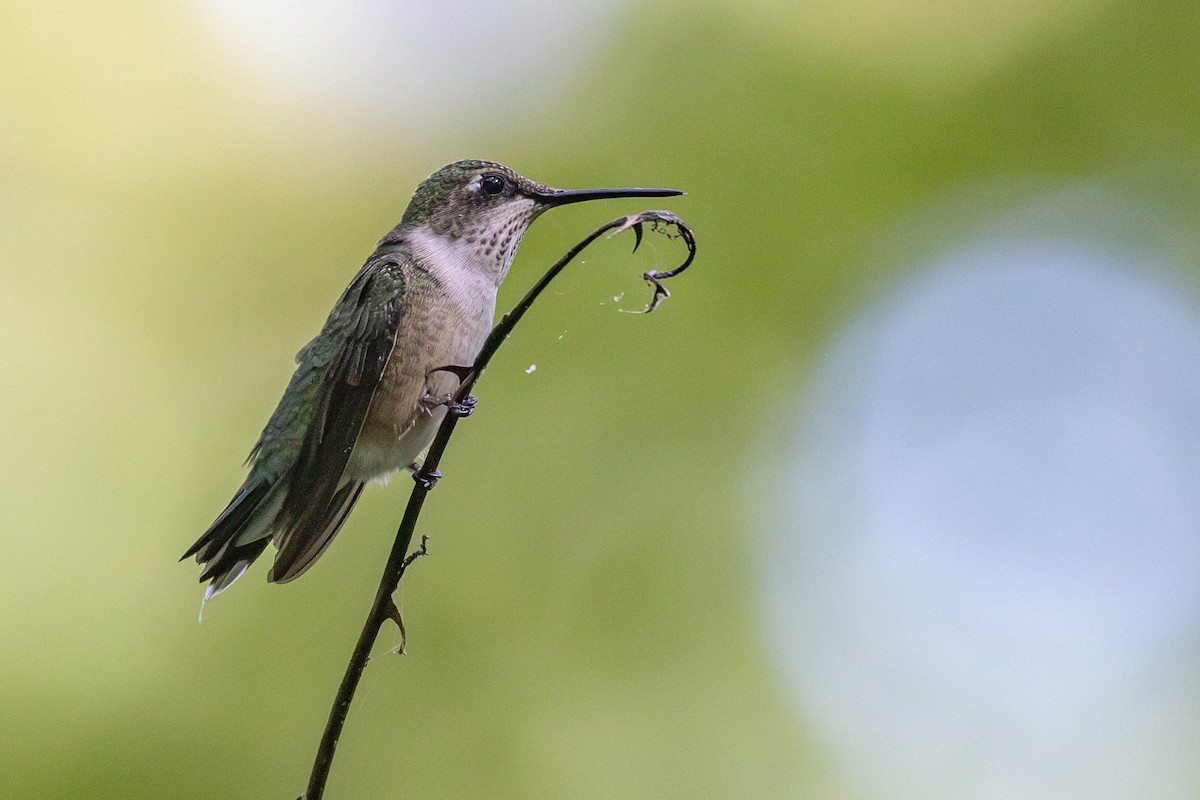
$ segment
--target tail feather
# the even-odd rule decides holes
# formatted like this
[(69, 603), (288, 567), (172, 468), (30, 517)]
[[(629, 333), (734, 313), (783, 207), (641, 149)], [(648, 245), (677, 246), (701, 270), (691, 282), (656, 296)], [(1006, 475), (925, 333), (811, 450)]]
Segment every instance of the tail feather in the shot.
[(264, 479), (251, 484), (247, 482), (224, 510), (210, 526), (183, 555), (180, 560), (196, 555), (197, 561), (202, 563), (210, 560), (217, 550), (221, 548), (245, 527), (250, 517), (257, 509), (260, 502), (271, 489), (270, 483)]
[(203, 611), (208, 601), (225, 590), (237, 580), (251, 563), (252, 559), (237, 562), (232, 568), (210, 582), (203, 596), (197, 620), (202, 622)]
[(345, 484), (334, 495), (327, 506), (318, 513), (307, 513), (277, 536), (276, 540), (279, 551), (268, 577), (268, 581), (278, 583), (290, 581), (303, 574), (324, 551), (344, 523), (362, 491), (364, 483), (355, 481)]
[(289, 520), (283, 510), (287, 486), (286, 478), (273, 485), (264, 478), (253, 483), (247, 482), (221, 514), (182, 557), (194, 556), (203, 567), (200, 582), (209, 581), (202, 605), (232, 585), (263, 552), (273, 538), (279, 551), (267, 580), (274, 582), (287, 582), (304, 573), (325, 550), (345, 521), (361, 493), (365, 483), (353, 481), (339, 488), (324, 508), (308, 508), (299, 519)]
[(282, 499), (267, 480), (263, 479), (245, 485), (213, 523), (182, 557), (195, 556), (197, 562), (204, 566), (199, 581), (211, 581), (205, 592), (205, 602), (234, 583), (244, 571), (263, 551), (270, 540), (271, 528)]

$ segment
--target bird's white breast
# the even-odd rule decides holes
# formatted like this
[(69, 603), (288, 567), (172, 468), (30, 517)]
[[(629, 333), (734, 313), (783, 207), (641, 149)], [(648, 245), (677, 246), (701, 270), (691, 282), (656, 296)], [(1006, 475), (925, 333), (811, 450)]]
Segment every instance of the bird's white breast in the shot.
[(436, 279), (439, 289), (434, 296), (422, 296), (420, 308), (409, 308), (410, 322), (404, 323), (383, 383), (376, 396), (373, 411), (353, 453), (347, 472), (361, 479), (379, 479), (414, 462), (431, 441), (446, 411), (443, 407), (420, 407), (419, 400), (425, 396), (440, 398), (455, 390), (458, 380), (448, 371), (429, 372), (443, 366), (469, 366), (475, 360), (492, 325), (498, 284), (479, 257), (479, 249), (461, 239), (422, 230), (415, 232), (407, 239), (414, 259)]

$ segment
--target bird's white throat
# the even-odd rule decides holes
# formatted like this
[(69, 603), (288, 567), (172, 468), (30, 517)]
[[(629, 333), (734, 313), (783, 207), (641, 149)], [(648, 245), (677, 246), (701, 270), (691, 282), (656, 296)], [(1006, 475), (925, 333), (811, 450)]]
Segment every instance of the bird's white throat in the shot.
[(468, 243), (467, 238), (435, 233), (427, 228), (418, 228), (407, 237), (414, 257), (431, 272), (452, 296), (464, 306), (473, 305), (481, 296), (494, 299), (497, 287), (507, 271), (507, 265), (498, 265), (493, 258), (483, 257), (478, 242)]

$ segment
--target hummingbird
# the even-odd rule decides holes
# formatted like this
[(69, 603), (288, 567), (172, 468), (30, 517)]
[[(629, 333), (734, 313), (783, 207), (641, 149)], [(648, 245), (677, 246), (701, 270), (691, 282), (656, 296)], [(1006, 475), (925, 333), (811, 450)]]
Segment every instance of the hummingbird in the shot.
[(497, 293), (528, 227), (546, 210), (575, 202), (614, 198), (675, 196), (683, 193), (673, 189), (633, 188), (559, 190), (531, 180), (498, 163), (464, 159), (438, 169), (417, 187), (399, 223), (383, 237), (340, 297), (321, 330), (296, 356), (297, 368), (247, 460), (249, 474), (228, 505), (182, 557), (194, 556), (203, 567), (204, 603), (232, 585), (272, 542), (277, 551), (266, 580), (283, 584), (303, 574), (333, 541), (368, 482), (385, 480), (397, 470), (419, 471), (421, 454), (428, 447), (450, 406), (459, 378), (452, 367), (470, 366), (478, 356), (493, 324)]

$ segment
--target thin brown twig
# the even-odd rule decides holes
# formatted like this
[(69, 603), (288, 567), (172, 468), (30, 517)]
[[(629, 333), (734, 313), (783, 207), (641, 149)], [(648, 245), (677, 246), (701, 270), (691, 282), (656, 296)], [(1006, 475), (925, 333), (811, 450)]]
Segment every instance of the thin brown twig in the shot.
[(669, 294), (661, 281), (679, 274), (691, 264), (696, 254), (694, 234), (681, 219), (668, 211), (647, 211), (614, 220), (598, 228), (562, 256), (493, 329), (472, 367), (460, 374), (461, 380), (421, 468), (414, 476), (415, 483), (386, 563), (375, 597), (340, 684), (317, 751), (306, 792), (297, 800), (321, 800), (348, 711), (380, 630), (387, 619), (395, 619), (404, 638), (403, 620), (393, 598), (403, 574), (414, 559), (425, 553), (426, 536), (417, 551), (407, 554), (426, 497), (441, 476), (437, 468), (459, 419), (470, 414), (474, 404), (471, 392), (495, 353), (520, 320), (545, 289), (580, 252), (607, 231), (614, 235), (630, 228), (635, 232), (635, 253), (641, 242), (644, 225), (671, 238), (682, 238), (689, 253), (680, 266), (666, 272), (648, 271), (643, 276), (654, 288), (654, 294), (645, 312), (653, 311)]

